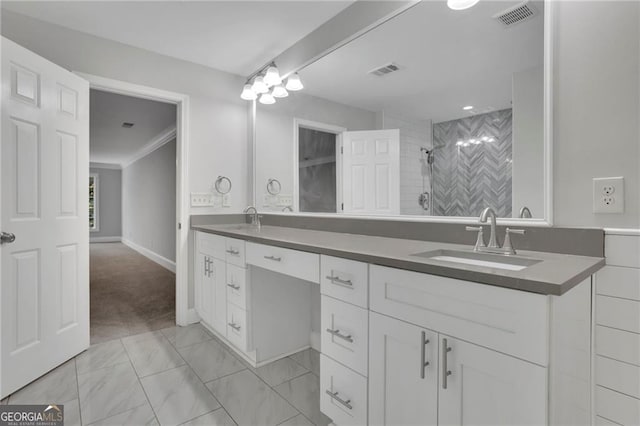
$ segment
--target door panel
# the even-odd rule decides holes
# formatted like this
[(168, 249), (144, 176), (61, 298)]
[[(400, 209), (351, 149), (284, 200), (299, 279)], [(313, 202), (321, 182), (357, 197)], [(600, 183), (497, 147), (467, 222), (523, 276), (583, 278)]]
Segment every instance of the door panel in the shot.
[(15, 242), (1, 245), (0, 275), (2, 280), (1, 353), (0, 395), (4, 397), (89, 347), (89, 273), (88, 184), (89, 146), (88, 83), (80, 78), (8, 40), (2, 38), (2, 144), (0, 152), (0, 193), (1, 197), (0, 230), (15, 234)]

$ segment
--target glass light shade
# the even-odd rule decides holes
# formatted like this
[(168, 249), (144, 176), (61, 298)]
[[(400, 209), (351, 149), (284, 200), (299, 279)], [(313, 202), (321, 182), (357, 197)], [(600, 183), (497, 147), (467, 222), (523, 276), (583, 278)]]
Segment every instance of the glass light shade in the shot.
[(288, 96), (288, 92), (282, 84), (279, 84), (272, 89), (272, 95), (276, 98), (283, 98)]
[(297, 91), (303, 89), (304, 87), (298, 74), (296, 73), (295, 73), (288, 77), (286, 85), (286, 89), (290, 91)]
[(249, 84), (245, 84), (241, 94), (241, 98), (245, 100), (254, 100), (257, 98), (257, 94), (252, 90), (252, 86)]
[(267, 70), (264, 79), (264, 83), (269, 86), (275, 86), (281, 83), (282, 82), (278, 69), (274, 66), (270, 66)]
[(268, 88), (267, 84), (265, 84), (263, 76), (259, 76), (255, 78), (255, 79), (252, 86), (252, 90), (257, 94), (260, 94), (268, 92)]
[(470, 8), (477, 4), (479, 0), (447, 0), (447, 4), (450, 9), (455, 10), (462, 10)]
[(260, 103), (269, 105), (270, 104), (274, 104), (276, 101), (274, 97), (271, 93), (267, 92), (268, 93), (264, 93), (260, 96), (259, 101)]

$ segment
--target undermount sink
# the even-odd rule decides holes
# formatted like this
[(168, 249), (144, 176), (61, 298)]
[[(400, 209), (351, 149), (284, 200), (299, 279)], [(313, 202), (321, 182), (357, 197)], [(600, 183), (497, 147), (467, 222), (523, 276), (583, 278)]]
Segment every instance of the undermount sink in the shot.
[(534, 264), (541, 262), (541, 260), (529, 258), (488, 253), (458, 250), (439, 249), (420, 253), (412, 254), (415, 256), (429, 259), (476, 266), (516, 271), (522, 270)]

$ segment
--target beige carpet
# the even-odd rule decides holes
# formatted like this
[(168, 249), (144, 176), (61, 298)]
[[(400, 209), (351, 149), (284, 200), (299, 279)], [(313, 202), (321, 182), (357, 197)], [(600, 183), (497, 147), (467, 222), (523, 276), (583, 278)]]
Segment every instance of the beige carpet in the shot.
[(91, 344), (173, 326), (175, 325), (175, 274), (155, 263), (121, 243), (92, 243), (90, 247), (90, 320)]

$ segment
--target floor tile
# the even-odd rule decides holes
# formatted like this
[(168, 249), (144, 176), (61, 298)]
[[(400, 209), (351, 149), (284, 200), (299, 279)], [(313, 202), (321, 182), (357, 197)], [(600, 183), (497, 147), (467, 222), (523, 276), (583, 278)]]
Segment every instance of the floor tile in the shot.
[(179, 366), (184, 365), (184, 361), (160, 331), (151, 332), (123, 338), (122, 341), (134, 367), (138, 375), (142, 377), (168, 370)]
[(127, 426), (131, 425), (140, 426), (157, 426), (158, 424), (154, 413), (149, 404), (145, 402), (145, 404), (117, 415), (107, 418), (91, 424), (90, 426)]
[(193, 369), (203, 382), (208, 382), (219, 378), (245, 369), (245, 367), (233, 354), (217, 341), (210, 340), (205, 342), (178, 349), (179, 353)]
[(300, 364), (289, 358), (283, 358), (281, 359), (258, 368), (253, 371), (268, 384), (273, 387), (309, 372), (308, 370)]
[(75, 358), (58, 367), (11, 395), (9, 398), (9, 404), (32, 404), (55, 403), (64, 404), (64, 403), (78, 398)]
[(301, 414), (300, 414), (280, 424), (279, 426), (315, 426), (308, 419)]
[(81, 426), (81, 419), (80, 414), (79, 399), (73, 399), (75, 400), (68, 401), (64, 403), (64, 426)]
[(89, 424), (121, 413), (144, 404), (147, 400), (133, 368), (128, 362), (78, 375), (78, 382), (80, 397), (80, 403), (82, 419), (84, 424)]
[(276, 425), (298, 414), (296, 410), (285, 400), (249, 370), (239, 372), (208, 383), (207, 386), (231, 416), (240, 426), (247, 425)]
[(200, 324), (194, 324), (184, 327), (177, 326), (161, 330), (165, 336), (175, 347), (179, 348), (188, 346), (210, 340), (212, 339), (212, 335)]
[(297, 353), (290, 356), (292, 359), (300, 364), (316, 375), (320, 375), (320, 352), (310, 348), (303, 351)]
[(152, 406), (161, 425), (177, 425), (221, 407), (190, 367), (183, 366), (167, 371), (142, 378), (141, 382)]
[(320, 398), (319, 381), (318, 376), (308, 373), (304, 375), (277, 386), (274, 389), (316, 425), (328, 425), (331, 421), (329, 418), (320, 412)]
[(124, 362), (128, 363), (129, 359), (120, 340), (114, 340), (107, 342), (93, 345), (86, 351), (76, 357), (77, 374), (81, 374), (98, 369), (115, 365)]
[(182, 426), (236, 426), (236, 424), (233, 420), (223, 408), (221, 408), (214, 411), (201, 416), (183, 424)]
[(130, 335), (129, 327), (127, 325), (125, 321), (100, 321), (92, 319), (90, 321), (90, 341), (92, 345), (125, 337)]

